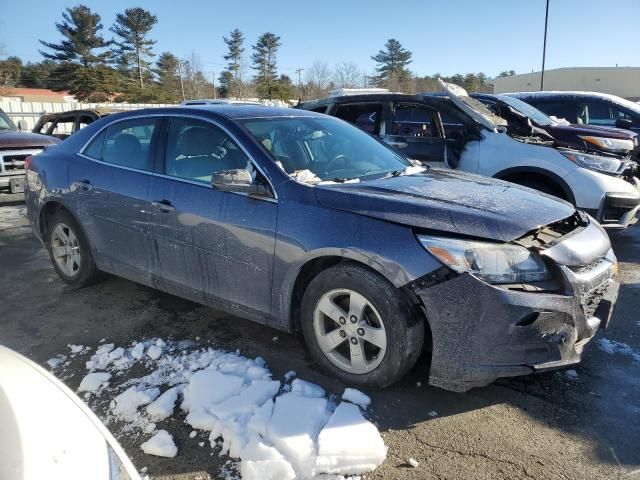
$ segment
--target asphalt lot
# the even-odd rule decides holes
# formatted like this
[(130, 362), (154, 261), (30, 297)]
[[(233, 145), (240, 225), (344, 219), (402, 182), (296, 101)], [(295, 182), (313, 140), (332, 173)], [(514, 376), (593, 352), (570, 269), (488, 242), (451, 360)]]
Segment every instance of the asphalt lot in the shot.
[[(372, 392), (371, 419), (377, 423), (389, 448), (388, 461), (366, 479), (632, 479), (640, 479), (640, 361), (622, 353), (608, 353), (592, 343), (574, 379), (564, 372), (552, 372), (530, 377), (507, 380), (460, 395), (426, 386), (427, 364), (423, 359), (401, 383), (382, 392)], [(81, 344), (96, 347), (102, 338), (118, 343), (151, 336), (180, 340), (194, 338), (228, 350), (240, 349), (245, 356), (263, 356), (277, 379), (292, 368), (302, 378), (319, 384), (332, 393), (341, 393), (344, 386), (321, 373), (311, 364), (300, 339), (112, 276), (94, 286), (78, 291), (68, 290), (56, 276), (45, 251), (32, 236), (24, 218), (19, 218), (19, 197), (0, 196), (0, 342), (42, 364), (55, 355), (68, 352), (67, 344)], [(598, 336), (625, 343), (640, 355), (640, 225), (611, 236), (620, 264), (621, 297), (609, 329)], [(204, 438), (189, 439), (190, 428), (174, 418), (167, 427), (174, 433), (180, 454), (173, 460), (147, 456), (138, 448), (142, 439), (120, 434), (119, 439), (138, 468), (147, 467), (150, 475), (161, 478), (223, 478), (225, 460), (196, 445)], [(80, 362), (77, 369), (63, 380), (74, 390), (85, 372)], [(410, 456), (420, 464), (414, 469), (406, 463)]]

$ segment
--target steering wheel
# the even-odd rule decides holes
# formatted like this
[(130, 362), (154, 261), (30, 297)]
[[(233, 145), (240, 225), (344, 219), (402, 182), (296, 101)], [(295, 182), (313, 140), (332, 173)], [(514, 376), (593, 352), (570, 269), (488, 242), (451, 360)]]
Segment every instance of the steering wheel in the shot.
[(331, 169), (330, 168), (334, 162), (341, 160), (343, 161), (346, 160), (346, 156), (343, 154), (338, 154), (328, 162), (325, 168), (325, 173), (329, 173)]

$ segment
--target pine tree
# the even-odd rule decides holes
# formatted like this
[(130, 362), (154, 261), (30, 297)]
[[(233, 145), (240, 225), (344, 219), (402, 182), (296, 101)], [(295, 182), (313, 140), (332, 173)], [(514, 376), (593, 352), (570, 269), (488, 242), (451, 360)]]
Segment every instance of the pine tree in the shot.
[(378, 64), (375, 70), (379, 73), (375, 78), (375, 83), (380, 86), (393, 89), (399, 88), (410, 79), (411, 74), (407, 67), (411, 62), (412, 53), (402, 47), (398, 40), (391, 38), (385, 44), (385, 50), (380, 50), (377, 55), (370, 57)]
[(155, 72), (158, 84), (159, 95), (161, 100), (168, 103), (177, 101), (181, 98), (180, 81), (178, 67), (179, 69), (179, 59), (174, 55), (169, 52), (163, 52), (157, 59)]
[(39, 51), (45, 59), (60, 62), (56, 90), (67, 90), (81, 101), (108, 95), (114, 91), (113, 78), (108, 72), (107, 62), (111, 59), (110, 51), (99, 51), (108, 47), (111, 43), (104, 40), (100, 33), (103, 27), (100, 22), (101, 17), (82, 4), (78, 6), (66, 9), (62, 16), (64, 21), (55, 24), (63, 39), (60, 43), (51, 43), (40, 40), (41, 44), (50, 51)]
[(244, 36), (240, 30), (237, 28), (230, 32), (229, 38), (223, 36), (223, 39), (228, 48), (228, 53), (223, 58), (228, 62), (227, 67), (219, 76), (220, 89), (222, 96), (231, 96), (238, 97), (242, 81), (240, 74), (242, 55), (245, 49), (243, 48)]
[(135, 66), (135, 76), (139, 84), (140, 91), (144, 88), (144, 78), (149, 79), (151, 72), (151, 59), (154, 55), (152, 50), (155, 40), (148, 39), (148, 34), (157, 22), (157, 17), (144, 9), (137, 7), (127, 9), (122, 13), (118, 13), (114, 24), (110, 29), (119, 39), (114, 43), (118, 48), (116, 55), (118, 63), (122, 70), (129, 71), (133, 77), (133, 66)]
[(258, 71), (254, 78), (259, 97), (263, 98), (272, 99), (274, 94), (274, 87), (277, 81), (277, 51), (280, 45), (280, 38), (272, 33), (268, 32), (260, 36), (256, 44), (251, 47), (255, 51), (252, 55), (253, 69)]

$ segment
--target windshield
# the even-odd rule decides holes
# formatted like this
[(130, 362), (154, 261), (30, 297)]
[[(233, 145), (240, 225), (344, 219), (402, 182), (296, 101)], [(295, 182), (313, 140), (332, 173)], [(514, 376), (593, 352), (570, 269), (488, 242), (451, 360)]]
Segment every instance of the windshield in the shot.
[(0, 111), (0, 129), (9, 129), (14, 130), (18, 129), (16, 127), (6, 114), (1, 110)]
[(246, 119), (241, 122), (270, 154), (279, 166), (294, 179), (307, 183), (316, 183), (322, 181), (344, 181), (405, 171), (411, 165), (409, 161), (361, 130), (342, 121), (328, 117), (276, 117)]
[(536, 108), (525, 102), (516, 98), (511, 97), (504, 95), (498, 95), (498, 98), (504, 103), (510, 106), (515, 110), (531, 119), (532, 121), (541, 126), (547, 126), (556, 123), (548, 116)]

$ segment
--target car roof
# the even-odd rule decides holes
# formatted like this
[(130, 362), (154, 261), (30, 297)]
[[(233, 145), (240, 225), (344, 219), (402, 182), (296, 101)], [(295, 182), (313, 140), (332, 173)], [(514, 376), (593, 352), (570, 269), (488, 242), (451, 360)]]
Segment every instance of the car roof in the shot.
[(134, 110), (118, 115), (120, 118), (128, 116), (127, 113), (132, 116), (145, 115), (178, 115), (186, 112), (197, 113), (209, 113), (225, 117), (229, 119), (262, 118), (285, 117), (324, 117), (323, 115), (313, 112), (286, 107), (272, 107), (261, 105), (250, 105), (207, 104), (203, 105), (188, 105), (171, 107), (153, 108)]
[(419, 102), (428, 99), (435, 99), (448, 101), (448, 97), (444, 94), (433, 92), (412, 94), (404, 93), (371, 93), (356, 95), (332, 96), (325, 97), (318, 99), (300, 103), (297, 107), (306, 108), (312, 108), (317, 105), (320, 106), (335, 103), (364, 103), (411, 100)]

